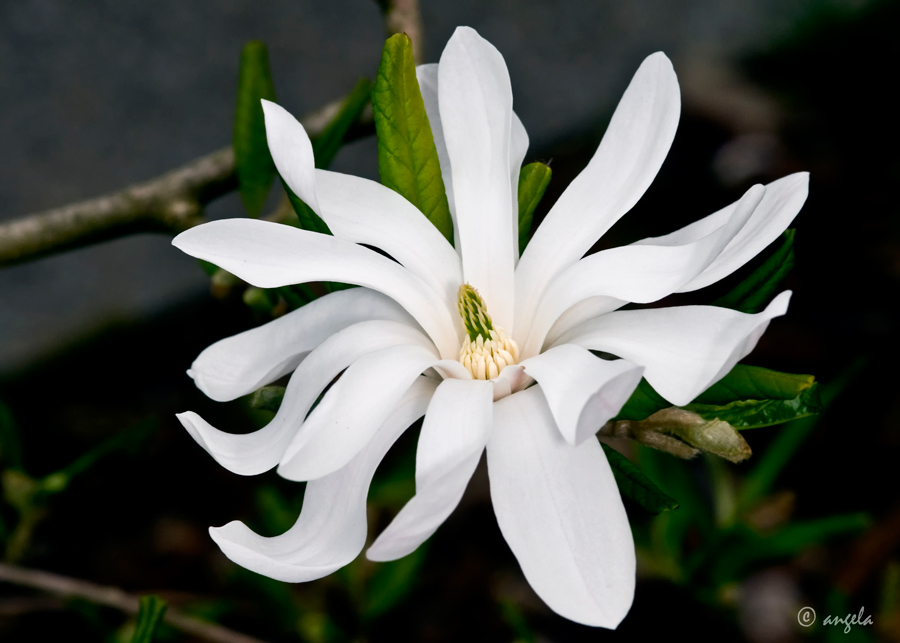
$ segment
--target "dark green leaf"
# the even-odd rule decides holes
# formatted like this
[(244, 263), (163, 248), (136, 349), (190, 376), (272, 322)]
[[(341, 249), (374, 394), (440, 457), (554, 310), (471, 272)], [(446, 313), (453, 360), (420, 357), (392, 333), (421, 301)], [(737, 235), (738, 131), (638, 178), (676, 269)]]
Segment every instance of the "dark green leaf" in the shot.
[(665, 408), (673, 406), (658, 394), (646, 380), (642, 378), (639, 384), (614, 420), (625, 420), (640, 421), (644, 420), (654, 413)]
[(162, 621), (168, 604), (158, 596), (152, 595), (147, 595), (140, 598), (138, 615), (134, 633), (131, 639), (131, 643), (150, 643), (153, 641), (157, 628)]
[(379, 173), (383, 184), (399, 193), (419, 209), (452, 244), (453, 240), (453, 226), (435, 144), (416, 76), (411, 42), (407, 34), (396, 34), (385, 42), (372, 97), (374, 118), (378, 140)]
[(766, 400), (771, 399), (788, 400), (796, 398), (804, 391), (812, 387), (815, 381), (814, 376), (783, 373), (759, 367), (738, 364), (718, 382), (697, 397), (694, 402), (700, 404), (723, 405), (739, 400)]
[(756, 313), (763, 309), (768, 302), (774, 296), (793, 267), (795, 261), (793, 244), (795, 229), (787, 229), (782, 236), (782, 242), (778, 249), (758, 268), (748, 277), (727, 294), (712, 303), (714, 305), (733, 309), (748, 313)]
[(261, 99), (276, 101), (265, 44), (253, 40), (242, 49), (237, 104), (234, 126), (234, 141), (235, 161), (241, 197), (249, 214), (255, 217), (261, 211), (276, 173), (276, 169), (268, 148)]
[(374, 618), (386, 612), (399, 603), (414, 588), (418, 575), (426, 556), (427, 543), (422, 545), (409, 555), (394, 561), (383, 563), (378, 567), (370, 580), (367, 593), (368, 603), (364, 610), (364, 617), (368, 619)]
[(621, 494), (632, 499), (644, 509), (653, 514), (658, 514), (664, 511), (677, 509), (678, 505), (677, 501), (667, 495), (652, 482), (641, 470), (613, 448), (601, 443), (615, 478)]
[(326, 223), (304, 202), (292, 191), (282, 179), (282, 184), (290, 202), (298, 217), (302, 229), (323, 234), (331, 235), (332, 234)]
[(372, 89), (372, 83), (364, 78), (359, 81), (343, 104), (339, 112), (313, 142), (313, 148), (316, 168), (327, 169), (330, 165), (338, 152), (350, 127), (359, 120), (360, 116), (370, 101)]
[(252, 394), (249, 404), (253, 408), (262, 409), (274, 412), (277, 412), (282, 402), (286, 388), (281, 386), (266, 386), (259, 389)]
[(707, 420), (718, 419), (728, 423), (736, 429), (742, 430), (770, 426), (813, 415), (821, 412), (822, 407), (817, 384), (804, 390), (796, 397), (792, 399), (738, 400), (725, 405), (690, 404), (684, 407)]
[(552, 172), (548, 165), (536, 162), (522, 168), (519, 175), (518, 190), (518, 213), (519, 219), (518, 230), (520, 255), (524, 251), (529, 238), (534, 212), (545, 192), (551, 178)]

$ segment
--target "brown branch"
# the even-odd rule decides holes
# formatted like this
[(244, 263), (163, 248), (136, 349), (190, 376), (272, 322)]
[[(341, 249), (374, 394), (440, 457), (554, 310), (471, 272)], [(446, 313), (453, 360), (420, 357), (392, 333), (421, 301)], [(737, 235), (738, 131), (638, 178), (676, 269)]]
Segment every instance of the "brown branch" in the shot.
[(390, 36), (399, 33), (406, 33), (411, 41), (414, 61), (417, 65), (422, 63), (423, 49), (423, 29), (419, 4), (418, 0), (377, 0), (382, 9), (386, 33)]
[[(14, 584), (39, 589), (64, 598), (77, 598), (117, 609), (132, 615), (137, 614), (139, 609), (139, 597), (125, 592), (118, 588), (103, 586), (46, 572), (0, 563), (0, 580)], [(164, 621), (171, 626), (198, 638), (213, 643), (265, 643), (259, 639), (236, 632), (216, 624), (210, 623), (187, 615), (170, 606), (165, 613)]]
[[(0, 266), (16, 264), (65, 250), (138, 232), (165, 232), (176, 234), (204, 221), (203, 207), (216, 198), (237, 189), (233, 150), (228, 146), (161, 176), (107, 195), (30, 215), (0, 225)], [(329, 104), (300, 120), (312, 138), (318, 135), (338, 112), (343, 103), (343, 99)], [(350, 131), (348, 138), (357, 137), (367, 132), (364, 126)]]

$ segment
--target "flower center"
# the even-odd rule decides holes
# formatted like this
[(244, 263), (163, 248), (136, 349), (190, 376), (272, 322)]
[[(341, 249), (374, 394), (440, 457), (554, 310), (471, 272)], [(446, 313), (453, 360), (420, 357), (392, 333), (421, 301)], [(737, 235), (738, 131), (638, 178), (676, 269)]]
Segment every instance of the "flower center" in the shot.
[(467, 332), (467, 336), (460, 351), (459, 360), (475, 379), (488, 380), (498, 377), (505, 366), (518, 363), (519, 351), (516, 342), (508, 336), (502, 327), (493, 324), (484, 301), (475, 288), (464, 282), (458, 290), (458, 309)]

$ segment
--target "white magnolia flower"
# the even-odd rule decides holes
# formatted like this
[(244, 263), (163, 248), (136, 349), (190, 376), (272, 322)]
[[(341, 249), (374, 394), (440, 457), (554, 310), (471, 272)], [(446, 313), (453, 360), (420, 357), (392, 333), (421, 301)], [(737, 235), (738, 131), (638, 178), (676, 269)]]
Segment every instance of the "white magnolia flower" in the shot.
[[(371, 560), (393, 560), (414, 551), (453, 512), (485, 448), (493, 506), (502, 532), (534, 590), (555, 612), (583, 624), (615, 628), (632, 604), (635, 579), (635, 548), (621, 498), (595, 431), (617, 413), (643, 375), (670, 403), (684, 405), (721, 377), (753, 347), (771, 319), (786, 312), (789, 292), (778, 296), (763, 313), (750, 315), (708, 305), (619, 311), (626, 302), (649, 303), (673, 293), (700, 289), (732, 273), (779, 236), (806, 201), (807, 174), (796, 174), (748, 191), (741, 200), (672, 234), (583, 257), (596, 240), (636, 203), (658, 172), (674, 137), (680, 110), (679, 88), (670, 61), (660, 52), (647, 57), (629, 85), (592, 160), (553, 206), (520, 258), (517, 243), (517, 182), (529, 138), (512, 108), (511, 82), (501, 53), (470, 28), (458, 28), (436, 64), (419, 66), (418, 75), (453, 215), (455, 247), (407, 200), (376, 182), (314, 168), (312, 146), (302, 126), (279, 105), (264, 103), (269, 148), (284, 181), (329, 225), (334, 237), (258, 220), (232, 219), (205, 224), (178, 235), (173, 244), (263, 289), (323, 279), (363, 286), (330, 294), (283, 317), (210, 346), (188, 371), (200, 389), (215, 400), (234, 400), (293, 371), (281, 408), (268, 426), (246, 436), (220, 432), (191, 411), (178, 416), (191, 434), (223, 467), (247, 476), (275, 468), (284, 478), (309, 482), (297, 525), (279, 537), (261, 537), (237, 521), (209, 531), (224, 553), (236, 563), (272, 578), (294, 582), (320, 578), (351, 562), (366, 544), (366, 492), (376, 466), (399, 434), (425, 414), (417, 451), (416, 494), (366, 552)], [(320, 392), (343, 372), (318, 406), (306, 416)], [(613, 361), (596, 358), (589, 350), (605, 351), (621, 358)], [(366, 247), (377, 247), (396, 261)]]

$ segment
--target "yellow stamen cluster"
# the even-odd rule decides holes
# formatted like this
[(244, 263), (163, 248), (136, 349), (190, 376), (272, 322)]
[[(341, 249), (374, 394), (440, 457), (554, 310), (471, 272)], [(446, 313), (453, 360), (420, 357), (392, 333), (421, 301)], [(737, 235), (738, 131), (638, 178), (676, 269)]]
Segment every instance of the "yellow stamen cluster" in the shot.
[(467, 284), (462, 284), (458, 292), (458, 308), (467, 332), (467, 336), (461, 349), (459, 360), (475, 379), (488, 380), (498, 377), (505, 366), (516, 364), (519, 357), (518, 347), (515, 341), (507, 336), (503, 328), (493, 324), (483, 300), (475, 289)]

